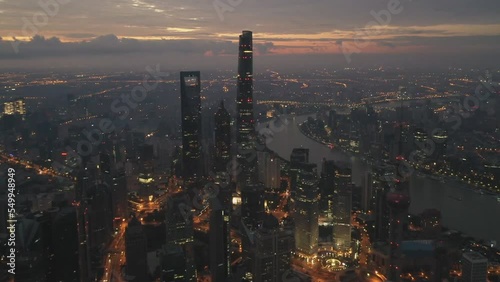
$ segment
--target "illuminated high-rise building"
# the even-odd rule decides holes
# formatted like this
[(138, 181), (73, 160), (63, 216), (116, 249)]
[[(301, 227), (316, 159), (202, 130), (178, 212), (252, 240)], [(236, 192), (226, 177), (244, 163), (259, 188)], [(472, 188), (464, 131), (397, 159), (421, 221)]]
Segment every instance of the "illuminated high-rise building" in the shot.
[(237, 150), (237, 159), (242, 172), (238, 176), (238, 183), (240, 187), (250, 183), (255, 183), (258, 177), (257, 172), (257, 159), (255, 150), (256, 144), (254, 128), (255, 124), (253, 109), (253, 40), (251, 31), (243, 31), (239, 38), (239, 52), (238, 65), (237, 88)]
[(18, 115), (22, 117), (24, 119), (26, 115), (26, 106), (24, 98), (19, 98), (11, 101), (5, 102), (4, 103), (3, 107), (4, 105), (3, 114), (6, 115)]
[(390, 212), (387, 203), (387, 194), (389, 193), (390, 187), (388, 181), (393, 181), (394, 175), (389, 166), (376, 166), (372, 168), (373, 179), (373, 185), (372, 208), (375, 212), (375, 232), (374, 241), (383, 242), (387, 242), (389, 235), (389, 229)]
[(352, 181), (352, 174), (351, 169), (336, 167), (335, 170), (335, 193), (333, 199), (333, 220), (334, 224), (333, 231), (333, 237), (337, 248), (341, 250), (348, 250), (351, 245), (351, 221), (352, 199), (352, 190), (353, 186)]
[(214, 170), (217, 172), (223, 172), (227, 171), (227, 168), (230, 161), (231, 141), (231, 119), (230, 115), (224, 106), (222, 100), (219, 108), (215, 115), (215, 131), (214, 133), (215, 143)]
[(294, 247), (294, 240), (293, 231), (279, 226), (278, 221), (273, 215), (267, 215), (262, 228), (255, 232), (254, 243), (252, 254), (252, 266), (253, 282), (278, 282), (283, 281), (283, 278), (288, 270), (290, 270), (291, 262), (291, 257)]
[(241, 216), (246, 226), (251, 229), (257, 229), (262, 222), (265, 213), (264, 202), (264, 192), (265, 190), (263, 184), (257, 183), (259, 184), (249, 184), (243, 187), (241, 191), (241, 198), (242, 202), (241, 207)]
[(265, 188), (269, 191), (277, 191), (280, 187), (281, 181), (281, 161), (275, 153), (266, 151), (257, 152), (258, 159), (259, 177), (259, 181), (263, 183)]
[(333, 204), (335, 188), (335, 165), (334, 161), (328, 160), (323, 160), (322, 167), (320, 183), (320, 192), (321, 196), (320, 203), (320, 212), (324, 217), (329, 218), (333, 218)]
[(163, 281), (174, 281), (193, 282), (197, 281), (193, 249), (194, 238), (193, 221), (191, 210), (192, 203), (189, 196), (186, 192), (180, 192), (168, 197), (166, 207), (166, 244), (164, 248), (164, 255), (162, 271)]
[(309, 256), (316, 254), (318, 248), (319, 228), (318, 224), (319, 212), (319, 190), (316, 167), (316, 164), (303, 163), (296, 166), (298, 167), (297, 175), (295, 199), (295, 209), (293, 216), (295, 223), (295, 243), (296, 251), (304, 255)]
[(138, 160), (140, 164), (138, 179), (140, 183), (145, 185), (150, 184), (154, 182), (154, 146), (147, 144), (142, 144), (139, 148), (139, 156)]
[(184, 180), (193, 180), (201, 177), (203, 172), (202, 163), (201, 134), (202, 134), (201, 111), (201, 87), (200, 72), (198, 71), (180, 72), (181, 88), (181, 105), (182, 127), (182, 144), (183, 148), (182, 153), (182, 172)]

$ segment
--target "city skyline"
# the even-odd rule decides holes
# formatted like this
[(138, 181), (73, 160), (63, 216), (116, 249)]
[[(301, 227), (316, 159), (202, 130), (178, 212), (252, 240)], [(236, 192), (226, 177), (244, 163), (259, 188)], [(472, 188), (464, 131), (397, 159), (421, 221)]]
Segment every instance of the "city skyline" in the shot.
[(494, 215), (500, 214), (500, 28), (499, 0), (419, 0), (269, 0), (212, 0), (205, 2), (190, 0), (87, 0), (42, 0), (30, 3), (0, 0), (0, 180), (7, 184), (0, 194), (0, 280), (105, 282), (113, 281), (216, 282), (364, 282), (500, 281), (500, 226), (496, 225)]

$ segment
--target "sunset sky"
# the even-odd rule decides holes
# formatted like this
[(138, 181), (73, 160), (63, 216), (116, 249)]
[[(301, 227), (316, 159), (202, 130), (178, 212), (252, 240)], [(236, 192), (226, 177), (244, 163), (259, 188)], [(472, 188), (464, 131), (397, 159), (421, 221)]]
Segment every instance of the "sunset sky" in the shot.
[[(286, 0), (74, 0), (41, 0), (40, 3), (59, 3), (56, 8), (51, 4), (48, 9), (41, 7), (38, 1), (0, 0), (0, 62), (26, 64), (26, 60), (42, 64), (50, 58), (61, 62), (74, 60), (74, 56), (91, 60), (105, 55), (119, 61), (119, 57), (144, 55), (148, 57), (155, 55), (170, 56), (174, 62), (184, 56), (188, 58), (233, 56), (237, 50), (235, 44), (241, 30), (253, 30), (257, 54), (267, 56), (296, 54), (301, 56), (314, 55), (341, 55), (351, 52), (363, 55), (395, 56), (414, 55), (475, 57), (490, 61), (489, 57), (498, 60), (500, 47), (500, 1), (496, 0)], [(12, 44), (13, 37), (21, 41)], [(376, 14), (383, 16), (376, 21)]]

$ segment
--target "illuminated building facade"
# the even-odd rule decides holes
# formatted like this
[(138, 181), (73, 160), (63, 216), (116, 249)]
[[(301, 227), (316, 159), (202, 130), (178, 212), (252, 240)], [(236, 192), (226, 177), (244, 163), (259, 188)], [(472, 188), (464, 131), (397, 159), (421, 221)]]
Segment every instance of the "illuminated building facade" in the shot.
[(293, 215), (295, 223), (295, 243), (296, 251), (306, 256), (316, 255), (318, 249), (319, 229), (318, 223), (319, 213), (319, 191), (316, 167), (316, 164), (303, 163), (298, 165), (295, 200), (295, 210)]
[(254, 128), (255, 124), (253, 109), (253, 36), (251, 31), (243, 31), (239, 38), (239, 52), (238, 65), (237, 88), (237, 150), (237, 159), (242, 171), (238, 176), (238, 185), (241, 187), (247, 184), (256, 182), (258, 177), (257, 172), (257, 159), (255, 151), (256, 144)]
[(344, 251), (350, 249), (351, 243), (351, 221), (352, 199), (352, 173), (350, 168), (343, 168), (335, 167), (335, 193), (333, 199), (333, 236), (336, 248)]
[(224, 106), (224, 102), (221, 102), (218, 111), (216, 112), (214, 120), (215, 120), (215, 143), (214, 141), (215, 146), (214, 167), (214, 171), (219, 172), (223, 172), (227, 171), (227, 167), (230, 161), (231, 151), (231, 119), (230, 115)]
[(202, 163), (202, 144), (201, 140), (202, 136), (201, 109), (201, 99), (200, 95), (201, 91), (201, 87), (200, 72), (198, 71), (180, 72), (181, 88), (181, 105), (182, 127), (182, 175), (185, 180), (196, 179), (201, 177), (203, 172)]
[(269, 190), (275, 191), (280, 188), (281, 180), (280, 182), (281, 168), (281, 162), (279, 158), (273, 152), (261, 151), (257, 152), (258, 157), (259, 177), (259, 181), (263, 183), (265, 188)]
[(77, 211), (77, 222), (79, 245), (79, 265), (81, 281), (90, 281), (97, 278), (98, 274), (98, 268), (102, 263), (101, 259), (104, 255), (104, 251), (112, 238), (113, 230), (113, 216), (111, 198), (111, 193), (108, 184), (100, 182), (96, 177), (99, 173), (97, 164), (87, 163), (78, 173), (75, 191), (75, 200), (74, 204)]
[[(258, 230), (255, 234), (255, 244), (253, 252), (252, 271), (254, 282), (279, 282), (283, 281), (283, 277), (290, 268), (292, 251), (294, 247), (294, 239), (292, 231), (279, 227), (277, 220), (272, 216), (268, 216), (273, 218), (271, 219), (266, 219), (263, 228)], [(274, 224), (271, 224), (272, 219), (274, 219)]]
[(22, 98), (7, 102), (4, 102), (4, 107), (3, 114), (6, 115), (17, 115), (15, 114), (22, 116), (24, 120), (24, 118), (26, 114), (26, 107), (25, 100)]
[(387, 195), (387, 202), (390, 212), (389, 235), (389, 263), (390, 261), (388, 278), (393, 281), (398, 281), (402, 270), (401, 261), (402, 256), (401, 253), (401, 246), (403, 238), (403, 225), (407, 219), (410, 202), (410, 198), (406, 195), (400, 192), (392, 192)]
[(116, 218), (114, 219), (121, 218), (123, 219), (128, 217), (128, 211), (127, 188), (127, 183), (126, 176), (124, 168), (117, 168), (112, 171), (111, 195), (112, 199), (113, 216)]
[(210, 251), (210, 270), (212, 278), (212, 281), (227, 281), (231, 274), (231, 249), (230, 226), (230, 214), (225, 208), (221, 208), (217, 209), (212, 209), (210, 217), (209, 243)]
[(301, 148), (294, 148), (292, 151), (290, 158), (290, 186), (292, 201), (295, 201), (295, 197), (297, 188), (297, 180), (298, 174), (302, 164), (310, 162), (309, 161), (309, 149)]
[(166, 241), (162, 276), (164, 277), (164, 281), (182, 281), (193, 282), (197, 281), (193, 249), (194, 238), (193, 221), (191, 210), (191, 203), (189, 195), (184, 192), (180, 192), (169, 197), (166, 206)]
[(441, 160), (445, 157), (447, 156), (447, 152), (448, 134), (446, 130), (441, 130), (433, 133), (432, 138), (434, 142), (435, 146), (435, 149), (433, 154), (433, 158), (436, 160)]

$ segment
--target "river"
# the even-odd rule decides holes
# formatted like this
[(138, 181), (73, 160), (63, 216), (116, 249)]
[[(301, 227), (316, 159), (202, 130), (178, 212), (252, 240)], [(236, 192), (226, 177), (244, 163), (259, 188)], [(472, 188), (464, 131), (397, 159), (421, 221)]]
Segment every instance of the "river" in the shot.
[[(464, 184), (458, 181), (448, 180), (444, 183), (414, 174), (410, 178), (410, 192), (411, 198), (410, 213), (417, 214), (426, 209), (433, 208), (441, 210), (442, 224), (451, 229), (457, 230), (476, 238), (486, 240), (494, 240), (500, 243), (500, 226), (499, 221), (500, 205), (495, 196), (479, 194), (470, 189)], [(369, 166), (361, 160), (338, 149), (332, 149), (307, 137), (300, 132), (298, 125), (312, 115), (303, 115), (305, 116), (289, 117), (287, 125), (273, 127), (273, 137), (269, 139), (267, 147), (285, 159), (289, 160), (292, 149), (301, 147), (310, 149), (310, 162), (316, 163), (320, 169), (323, 158), (339, 162), (351, 164), (354, 184), (360, 185), (366, 172), (370, 170)], [(257, 127), (262, 128), (265, 124)], [(461, 201), (456, 198), (461, 198)]]

